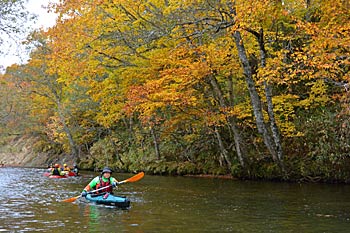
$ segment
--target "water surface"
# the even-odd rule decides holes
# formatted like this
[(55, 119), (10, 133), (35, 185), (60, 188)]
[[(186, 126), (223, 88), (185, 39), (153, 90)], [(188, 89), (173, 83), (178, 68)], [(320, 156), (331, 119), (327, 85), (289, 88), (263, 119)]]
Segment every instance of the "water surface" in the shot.
[[(121, 185), (115, 193), (129, 197), (131, 201), (131, 209), (125, 210), (91, 204), (81, 200), (71, 203), (62, 202), (62, 200), (79, 195), (82, 190), (89, 181), (99, 173), (84, 172), (81, 177), (72, 177), (65, 179), (50, 179), (42, 175), (45, 169), (25, 168), (6, 168), (0, 168), (0, 232), (133, 232), (137, 233), (152, 232), (325, 232), (350, 232), (350, 186), (346, 185), (316, 184), (299, 184), (243, 181), (200, 178), (151, 176), (147, 175), (140, 181)], [(119, 180), (129, 179), (133, 174), (116, 174), (112, 175)]]

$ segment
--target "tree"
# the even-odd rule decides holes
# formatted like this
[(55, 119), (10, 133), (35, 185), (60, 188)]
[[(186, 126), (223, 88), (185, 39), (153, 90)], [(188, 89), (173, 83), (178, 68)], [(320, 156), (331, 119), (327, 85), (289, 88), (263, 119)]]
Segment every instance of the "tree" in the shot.
[(0, 55), (7, 54), (12, 50), (16, 51), (16, 47), (18, 47), (20, 41), (24, 39), (29, 30), (30, 26), (29, 22), (34, 20), (35, 16), (26, 11), (24, 7), (25, 0), (7, 0), (5, 1), (0, 1), (0, 46), (3, 47), (0, 51)]
[[(40, 82), (49, 80), (64, 92), (60, 101), (67, 127), (74, 129), (82, 126), (97, 125), (101, 131), (95, 139), (101, 141), (99, 148), (108, 141), (124, 146), (124, 150), (117, 149), (119, 155), (129, 158), (132, 148), (156, 154), (149, 159), (162, 160), (174, 148), (172, 160), (177, 161), (216, 163), (228, 173), (239, 169), (247, 171), (253, 163), (263, 163), (269, 166), (266, 170), (286, 175), (284, 158), (290, 152), (283, 147), (304, 136), (309, 130), (296, 122), (304, 112), (316, 117), (316, 113), (332, 104), (331, 99), (341, 98), (330, 91), (329, 84), (347, 85), (349, 76), (348, 49), (349, 40), (348, 11), (341, 0), (331, 4), (325, 1), (286, 0), (282, 1), (260, 0), (247, 1), (239, 0), (233, 1), (201, 0), (166, 1), (152, 0), (144, 2), (124, 0), (112, 1), (64, 1), (55, 6), (60, 15), (58, 23), (45, 34), (51, 52), (42, 57), (33, 53), (33, 66), (45, 65), (45, 71), (32, 78)], [(91, 131), (71, 132), (76, 143), (85, 143), (91, 148), (96, 141), (90, 139)], [(83, 103), (92, 108), (88, 111), (78, 107), (69, 99), (73, 96), (88, 96), (89, 101)], [(86, 116), (84, 121), (78, 116)]]

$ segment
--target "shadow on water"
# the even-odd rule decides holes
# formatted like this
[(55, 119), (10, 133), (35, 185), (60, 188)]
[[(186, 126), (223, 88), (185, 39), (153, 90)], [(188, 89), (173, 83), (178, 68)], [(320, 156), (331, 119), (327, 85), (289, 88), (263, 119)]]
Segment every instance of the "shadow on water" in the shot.
[[(61, 200), (79, 195), (84, 186), (99, 173), (86, 172), (80, 177), (72, 177), (65, 179), (50, 179), (42, 175), (45, 169), (23, 168), (0, 168), (0, 232), (119, 232), (348, 232), (350, 225), (350, 186), (346, 185), (312, 184), (299, 184), (260, 182), (174, 177), (145, 176), (142, 180), (120, 186), (116, 193), (129, 197), (132, 207), (128, 210), (123, 210), (112, 207), (91, 204), (81, 199), (73, 203), (66, 203)], [(119, 180), (128, 178), (133, 174), (112, 174)]]

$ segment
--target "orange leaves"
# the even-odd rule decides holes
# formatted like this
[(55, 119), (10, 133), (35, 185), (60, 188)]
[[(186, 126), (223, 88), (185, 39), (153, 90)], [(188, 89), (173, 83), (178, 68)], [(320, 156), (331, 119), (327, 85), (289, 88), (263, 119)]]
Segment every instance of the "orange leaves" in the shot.
[(126, 109), (127, 113), (136, 112), (140, 113), (140, 118), (145, 120), (147, 122), (150, 116), (154, 116), (161, 112), (165, 113), (168, 112), (172, 114), (179, 113), (189, 114), (195, 108), (201, 98), (201, 94), (197, 92), (194, 87), (204, 81), (203, 80), (210, 72), (206, 63), (205, 62), (193, 61), (196, 60), (191, 51), (184, 48), (178, 48), (180, 49), (170, 51), (172, 53), (159, 54), (152, 60), (150, 69), (141, 75), (148, 77), (142, 85), (143, 86), (132, 86), (128, 94), (128, 101)]
[[(349, 52), (349, 25), (345, 19), (348, 11), (339, 5), (341, 1), (336, 0), (335, 7), (325, 1), (319, 6), (316, 0), (313, 6), (316, 10), (305, 8), (304, 1), (281, 1), (259, 0), (217, 1), (215, 5), (210, 5), (211, 1), (200, 0), (160, 1), (101, 0), (95, 1), (71, 0), (58, 3), (56, 10), (60, 13), (58, 24), (46, 33), (47, 53), (32, 55), (30, 66), (46, 70), (41, 75), (55, 78), (55, 82), (63, 88), (64, 93), (72, 98), (78, 89), (80, 93), (88, 94), (90, 98), (84, 102), (65, 100), (80, 114), (87, 116), (107, 128), (115, 125), (126, 116), (138, 116), (143, 123), (166, 121), (166, 126), (170, 131), (186, 121), (193, 123), (222, 126), (228, 116), (236, 118), (243, 127), (253, 128), (252, 109), (232, 33), (236, 30), (242, 32), (242, 42), (248, 55), (255, 59), (250, 60), (255, 86), (263, 92), (262, 84), (266, 81), (273, 86), (276, 104), (275, 109), (283, 133), (293, 136), (293, 108), (323, 105), (329, 101), (325, 85), (314, 80), (326, 77), (342, 80), (348, 77), (349, 58), (344, 58)], [(266, 51), (266, 65), (261, 64), (260, 50), (256, 38), (261, 28), (264, 33), (263, 41)], [(307, 21), (307, 10), (321, 16), (318, 21)], [(295, 100), (295, 94), (300, 92), (304, 98), (299, 102)], [(74, 107), (88, 105), (90, 111)]]

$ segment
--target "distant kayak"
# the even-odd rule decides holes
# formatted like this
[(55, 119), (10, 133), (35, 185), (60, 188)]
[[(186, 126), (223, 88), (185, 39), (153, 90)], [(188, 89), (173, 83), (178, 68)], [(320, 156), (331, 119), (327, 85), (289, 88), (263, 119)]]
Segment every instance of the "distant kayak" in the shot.
[(101, 204), (105, 205), (114, 206), (125, 209), (129, 207), (130, 207), (130, 201), (127, 197), (117, 196), (116, 196), (112, 194), (107, 193), (103, 194), (88, 194), (85, 198), (89, 201), (97, 204)]
[[(77, 174), (71, 171), (69, 171), (65, 176), (66, 179), (66, 176), (71, 176), (69, 177), (74, 176), (79, 176)], [(46, 171), (46, 172), (43, 173), (43, 175), (48, 177), (51, 176), (51, 172)]]
[(78, 174), (74, 173), (76, 172), (70, 171), (69, 171), (67, 175), (70, 176), (78, 176)]
[(64, 175), (65, 176), (55, 175), (50, 175), (47, 177), (56, 179), (59, 178), (67, 178), (70, 176)]
[(43, 175), (48, 177), (49, 176), (52, 174), (49, 172), (44, 172)]

